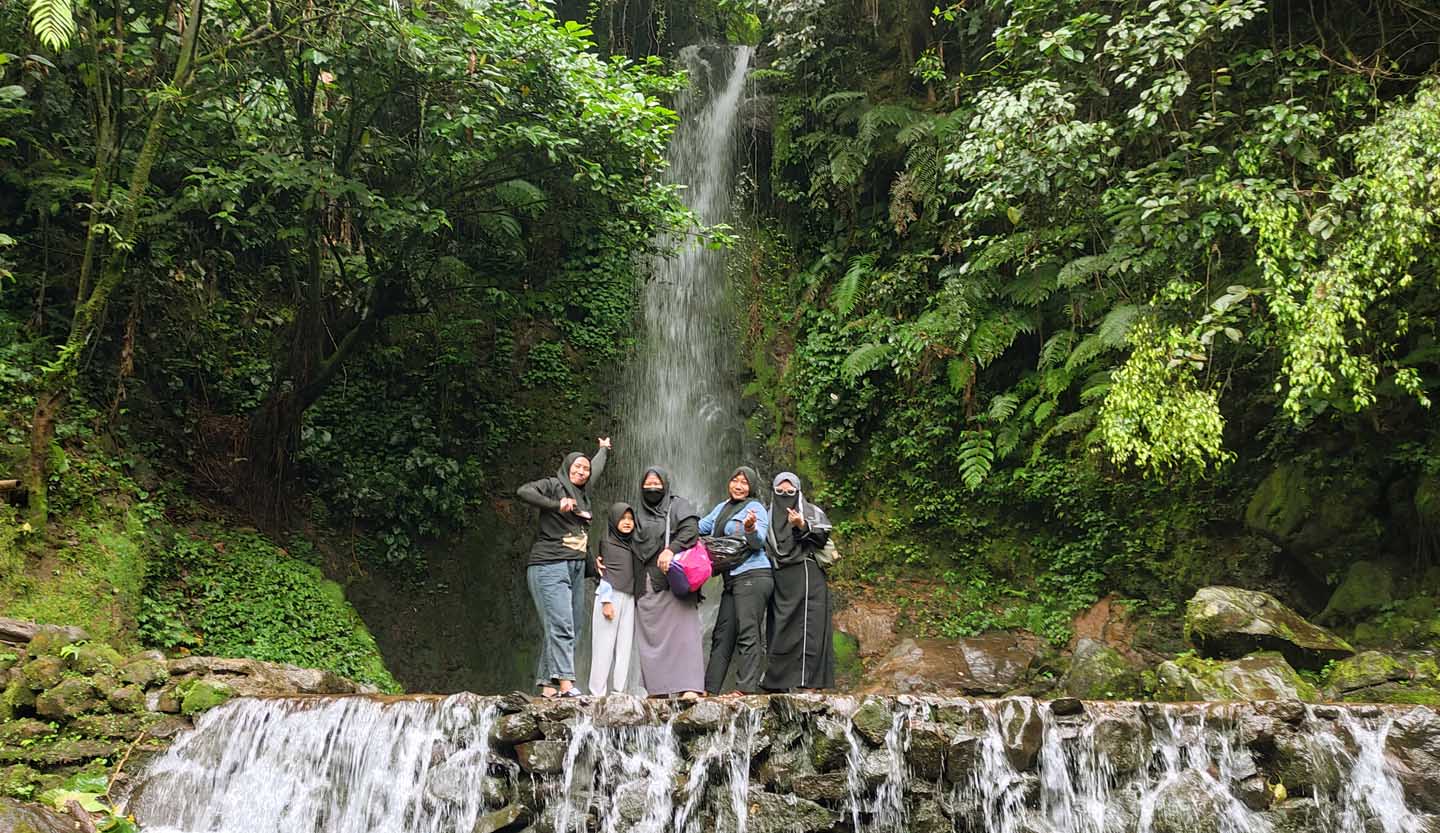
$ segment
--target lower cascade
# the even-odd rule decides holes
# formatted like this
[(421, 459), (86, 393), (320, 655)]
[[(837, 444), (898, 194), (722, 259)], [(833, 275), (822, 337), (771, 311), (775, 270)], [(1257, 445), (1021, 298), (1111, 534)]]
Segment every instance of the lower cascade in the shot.
[(1428, 707), (1312, 706), (1287, 701), (1169, 704), (950, 698), (779, 695), (677, 702), (614, 695), (594, 700), (545, 701), (463, 694), (444, 697), (367, 697), (240, 699), (213, 710), (134, 779), (125, 806), (149, 832), (422, 833), (728, 831), (756, 833), (851, 831), (858, 833), (1432, 833), (1440, 830), (1440, 714)]

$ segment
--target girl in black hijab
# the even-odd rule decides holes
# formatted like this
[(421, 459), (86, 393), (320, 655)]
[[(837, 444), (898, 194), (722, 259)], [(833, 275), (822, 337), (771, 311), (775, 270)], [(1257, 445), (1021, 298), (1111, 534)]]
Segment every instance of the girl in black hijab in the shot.
[(823, 511), (805, 501), (799, 477), (792, 472), (782, 472), (773, 479), (772, 487), (774, 492), (769, 509), (768, 551), (774, 565), (769, 654), (763, 685), (767, 690), (776, 691), (828, 689), (834, 687), (834, 664), (831, 621), (832, 603), (825, 577), (814, 557), (829, 539), (830, 525)]
[(635, 630), (635, 598), (637, 594), (637, 579), (640, 575), (634, 550), (635, 543), (636, 515), (630, 504), (617, 502), (610, 507), (607, 519), (607, 531), (599, 547), (599, 567), (602, 577), (596, 593), (592, 624), (591, 669), (589, 679), (589, 693), (596, 696), (603, 696), (609, 691), (624, 691), (627, 685)]
[(644, 474), (641, 485), (642, 501), (637, 509), (636, 554), (642, 566), (637, 598), (637, 641), (644, 688), (650, 696), (679, 695), (688, 699), (698, 697), (704, 686), (704, 662), (701, 650), (701, 625), (698, 592), (681, 599), (672, 593), (666, 576), (674, 556), (694, 546), (699, 537), (699, 514), (688, 500), (670, 493), (670, 475), (661, 467), (650, 467)]
[(574, 648), (579, 629), (584, 620), (585, 570), (588, 553), (588, 528), (592, 517), (588, 484), (603, 471), (611, 444), (609, 438), (600, 438), (597, 453), (591, 458), (577, 451), (567, 455), (557, 475), (523, 484), (517, 492), (518, 498), (540, 510), (537, 534), (530, 552), (527, 569), (527, 582), (542, 625), (543, 637), (535, 683), (543, 696), (580, 696), (575, 687)]

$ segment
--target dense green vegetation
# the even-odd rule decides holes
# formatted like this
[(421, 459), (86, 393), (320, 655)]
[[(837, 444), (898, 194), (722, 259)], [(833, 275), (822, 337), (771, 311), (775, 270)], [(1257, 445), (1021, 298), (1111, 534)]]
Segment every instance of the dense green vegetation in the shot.
[[(1107, 591), (1133, 597), (1165, 616), (1201, 582), (1270, 583), (1318, 608), (1356, 559), (1417, 576), (1433, 563), (1438, 436), (1430, 404), (1440, 371), (1436, 340), (1440, 309), (1440, 88), (1435, 77), (1440, 16), (1422, 4), (1388, 0), (1310, 5), (1259, 0), (1126, 2), (1050, 0), (880, 6), (797, 0), (771, 4), (772, 65), (756, 74), (775, 105), (769, 156), (759, 160), (760, 197), (740, 278), (750, 298), (751, 393), (764, 403), (754, 422), (782, 454), (804, 457), (863, 545), (856, 586), (923, 576), (941, 587), (908, 594), (915, 622), (946, 633), (1018, 625), (1063, 640), (1072, 614)], [(1297, 478), (1252, 492), (1280, 462)], [(1349, 544), (1320, 555), (1320, 527)], [(1307, 522), (1315, 541), (1294, 540)]]
[[(742, 190), (734, 265), (753, 432), (776, 462), (794, 462), (841, 522), (846, 593), (897, 598), (912, 629), (951, 635), (1018, 626), (1063, 644), (1075, 613), (1113, 592), (1154, 619), (1156, 645), (1172, 648), (1179, 605), (1201, 583), (1263, 586), (1370, 645), (1439, 643), (1440, 437), (1433, 414), (1440, 314), (1440, 14), (1413, 0), (1153, 0), (975, 0), (963, 3), (777, 0), (424, 3), (152, 0), (115, 5), (46, 0), (0, 8), (0, 480), (22, 480), (0, 503), (0, 605), (6, 613), (82, 623), (105, 639), (319, 664), (392, 688), (369, 635), (325, 576), (387, 576), (386, 593), (425, 584), (436, 541), (509, 542), (516, 535), (475, 525), (524, 524), (507, 499), (517, 481), (548, 471), (558, 448), (611, 429), (606, 386), (630, 351), (641, 258), (658, 234), (689, 219), (659, 174), (674, 115), (664, 104), (681, 83), (664, 60), (679, 46), (709, 38), (758, 45)], [(396, 608), (437, 610), (431, 587)]]

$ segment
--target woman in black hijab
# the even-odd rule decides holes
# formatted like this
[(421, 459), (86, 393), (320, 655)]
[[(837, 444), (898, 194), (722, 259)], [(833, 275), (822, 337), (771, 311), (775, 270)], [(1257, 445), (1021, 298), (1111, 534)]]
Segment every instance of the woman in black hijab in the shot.
[(540, 510), (537, 534), (530, 552), (527, 569), (527, 582), (542, 625), (543, 638), (535, 682), (543, 696), (580, 696), (575, 686), (574, 649), (579, 629), (584, 620), (585, 570), (588, 553), (588, 527), (592, 516), (587, 485), (603, 471), (611, 444), (609, 438), (600, 438), (598, 452), (591, 459), (579, 452), (569, 453), (555, 476), (526, 483), (517, 490), (518, 498)]
[(828, 689), (834, 687), (834, 664), (831, 621), (832, 603), (825, 575), (814, 558), (829, 538), (830, 524), (823, 511), (804, 499), (800, 478), (792, 472), (782, 472), (773, 479), (774, 494), (769, 509), (768, 551), (774, 565), (769, 654), (763, 685), (767, 690), (776, 691)]
[(698, 592), (681, 599), (673, 594), (666, 576), (675, 555), (694, 546), (699, 537), (697, 511), (687, 499), (670, 494), (670, 475), (661, 467), (650, 467), (644, 474), (641, 485), (642, 502), (637, 508), (636, 553), (642, 572), (637, 599), (637, 642), (644, 689), (652, 696), (679, 694), (688, 699), (699, 696), (704, 688), (704, 663), (701, 650), (701, 627)]

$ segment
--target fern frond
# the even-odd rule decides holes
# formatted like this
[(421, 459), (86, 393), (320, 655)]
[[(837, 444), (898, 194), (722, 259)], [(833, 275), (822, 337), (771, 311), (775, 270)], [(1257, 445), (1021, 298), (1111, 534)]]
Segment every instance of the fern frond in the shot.
[(1108, 392), (1111, 386), (1111, 371), (1105, 370), (1093, 374), (1083, 382), (1081, 386), (1080, 401), (1084, 403), (1090, 403), (1103, 398)]
[(1102, 353), (1108, 348), (1103, 339), (1096, 334), (1090, 334), (1080, 341), (1068, 356), (1064, 366), (1066, 370), (1071, 372), (1091, 361)]
[(1037, 366), (1041, 369), (1057, 365), (1071, 350), (1075, 343), (1076, 336), (1073, 331), (1065, 330), (1057, 333), (1052, 336), (1042, 345)]
[(838, 312), (845, 317), (851, 314), (866, 280), (873, 272), (877, 257), (876, 253), (865, 253), (852, 258), (844, 275), (832, 293), (831, 300)]
[(32, 0), (29, 10), (31, 28), (42, 44), (57, 52), (67, 46), (77, 31), (71, 0)]
[(902, 126), (896, 135), (896, 142), (902, 145), (912, 145), (921, 139), (935, 135), (936, 121), (926, 118), (920, 118)]
[(1029, 271), (1027, 275), (1012, 282), (1005, 287), (1005, 294), (1018, 303), (1028, 306), (1037, 306), (1045, 301), (1057, 287), (1056, 278), (1058, 263), (1047, 262)]
[(500, 183), (492, 188), (492, 192), (500, 203), (508, 208), (522, 210), (531, 214), (537, 214), (543, 211), (547, 198), (546, 192), (527, 180), (517, 178)]
[(974, 364), (967, 358), (958, 358), (951, 358), (947, 364), (947, 375), (951, 390), (957, 393), (963, 391), (970, 382), (974, 374)]
[(991, 471), (995, 457), (995, 448), (989, 433), (984, 431), (971, 433), (961, 445), (958, 457), (959, 470), (963, 481), (968, 490), (975, 491), (980, 486)]
[(886, 343), (869, 342), (858, 347), (845, 358), (841, 365), (841, 372), (848, 379), (852, 381), (880, 366), (889, 356), (893, 348), (892, 344)]
[(1002, 422), (1010, 418), (1018, 408), (1020, 400), (1018, 394), (1012, 392), (997, 396), (991, 401), (988, 413), (991, 420), (997, 422)]
[(1055, 400), (1046, 400), (1039, 405), (1036, 409), (1032, 419), (1037, 426), (1042, 423), (1052, 414), (1055, 409), (1057, 404)]
[(1127, 335), (1139, 311), (1139, 307), (1135, 305), (1123, 305), (1115, 308), (1105, 315), (1096, 330), (1096, 334), (1107, 347), (1117, 349), (1125, 347), (1127, 343)]
[(1011, 423), (1002, 428), (997, 435), (995, 443), (995, 453), (997, 459), (1005, 459), (1018, 447), (1021, 439), (1020, 427), (1018, 423)]
[(896, 129), (902, 128), (924, 118), (922, 114), (902, 105), (894, 104), (884, 104), (869, 109), (860, 117), (857, 138), (868, 144), (872, 143), (879, 137), (881, 129), (888, 128)]
[(1098, 255), (1089, 255), (1076, 258), (1063, 266), (1058, 275), (1058, 283), (1061, 287), (1068, 288), (1075, 286), (1098, 274), (1106, 272), (1119, 260), (1115, 249)]

